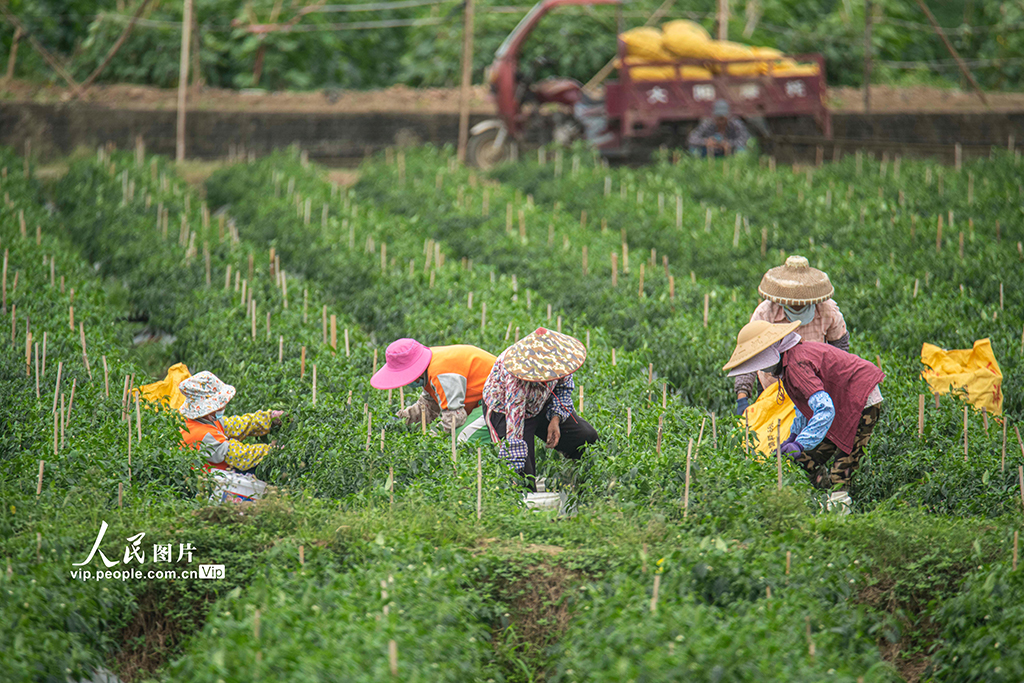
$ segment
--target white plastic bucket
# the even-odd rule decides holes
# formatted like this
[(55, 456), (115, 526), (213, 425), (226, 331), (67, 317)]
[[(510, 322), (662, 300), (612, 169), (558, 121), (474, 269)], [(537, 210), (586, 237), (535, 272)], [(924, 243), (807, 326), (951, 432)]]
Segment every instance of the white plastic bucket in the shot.
[(210, 502), (221, 502), (229, 500), (238, 501), (249, 501), (261, 498), (268, 485), (254, 476), (221, 470), (212, 470), (211, 474), (214, 485), (214, 490), (210, 497)]
[(528, 509), (550, 510), (560, 510), (562, 503), (562, 499), (560, 493), (548, 492), (526, 493), (525, 500)]

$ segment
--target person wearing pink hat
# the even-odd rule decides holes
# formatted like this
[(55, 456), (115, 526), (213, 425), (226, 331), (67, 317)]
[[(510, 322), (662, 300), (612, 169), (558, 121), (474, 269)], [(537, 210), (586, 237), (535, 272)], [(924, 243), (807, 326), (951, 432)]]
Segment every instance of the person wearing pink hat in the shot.
[(284, 415), (283, 411), (266, 410), (244, 415), (228, 417), (224, 416), (224, 409), (236, 393), (235, 387), (226, 384), (209, 371), (203, 371), (179, 383), (179, 390), (186, 400), (179, 410), (186, 419), (185, 428), (181, 430), (183, 446), (198, 450), (205, 459), (204, 469), (231, 470), (248, 473), (258, 465), (276, 444), (245, 444), (240, 440), (249, 437), (267, 435), (275, 426), (279, 426)]
[(371, 386), (384, 390), (402, 387), (419, 388), (423, 390), (416, 403), (399, 411), (397, 417), (405, 419), (408, 425), (433, 422), (440, 415), (442, 428), (448, 433), (466, 424), (468, 415), (481, 404), (484, 385), (495, 362), (495, 356), (472, 345), (457, 345), (428, 347), (413, 339), (403, 338), (390, 344), (385, 353), (386, 364), (371, 378)]

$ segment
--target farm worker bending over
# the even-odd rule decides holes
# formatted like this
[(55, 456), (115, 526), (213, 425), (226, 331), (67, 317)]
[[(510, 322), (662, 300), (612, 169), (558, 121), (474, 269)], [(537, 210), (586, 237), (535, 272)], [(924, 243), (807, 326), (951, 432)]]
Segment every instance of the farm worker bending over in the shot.
[(882, 398), (879, 386), (886, 375), (874, 364), (827, 344), (803, 341), (797, 332), (799, 322), (773, 324), (763, 321), (753, 321), (744, 326), (739, 333), (736, 348), (724, 369), (731, 375), (764, 370), (779, 380), (798, 410), (788, 437), (781, 446), (781, 451), (804, 469), (813, 485), (818, 489), (842, 488), (832, 493), (828, 504), (847, 506), (851, 500), (846, 490), (859, 463), (879, 417)]
[(713, 104), (713, 118), (702, 118), (696, 128), (691, 131), (688, 137), (688, 143), (691, 153), (702, 158), (710, 155), (718, 157), (728, 155), (745, 150), (749, 137), (749, 133), (743, 123), (738, 118), (730, 116), (730, 108), (728, 102), (720, 99)]
[(405, 419), (409, 426), (418, 424), (424, 419), (429, 424), (440, 415), (442, 427), (447, 434), (466, 423), (468, 415), (481, 403), (484, 384), (495, 361), (492, 354), (471, 345), (459, 345), (428, 347), (413, 339), (403, 338), (390, 344), (385, 353), (386, 364), (371, 379), (371, 385), (378, 389), (391, 389), (405, 386), (424, 389), (416, 403), (399, 411), (396, 416)]
[(266, 410), (240, 416), (224, 417), (224, 409), (235, 395), (235, 387), (225, 384), (210, 371), (203, 371), (181, 382), (179, 389), (186, 399), (179, 410), (186, 419), (186, 425), (182, 432), (184, 445), (198, 450), (207, 459), (206, 469), (230, 470), (248, 472), (257, 466), (275, 445), (271, 444), (244, 444), (239, 440), (253, 436), (264, 436), (281, 423), (283, 411)]
[[(849, 351), (849, 336), (844, 318), (838, 306), (832, 299), (834, 289), (827, 274), (810, 266), (806, 258), (795, 255), (787, 258), (785, 265), (770, 269), (763, 277), (758, 290), (759, 294), (765, 298), (757, 307), (750, 318), (751, 322), (759, 320), (771, 323), (800, 322), (799, 333), (804, 342), (824, 342), (844, 351)], [(751, 372), (735, 377), (735, 388), (737, 399), (736, 415), (742, 415), (751, 400), (755, 399), (762, 389), (757, 384), (767, 388), (777, 381), (765, 372)]]
[(581, 458), (584, 445), (596, 443), (599, 435), (590, 424), (575, 414), (573, 407), (573, 373), (580, 368), (586, 358), (586, 347), (575, 338), (543, 328), (539, 328), (502, 352), (498, 357), (484, 387), (484, 409), (493, 442), (502, 441), (500, 452), (518, 473), (525, 475), (530, 488), (535, 490), (535, 435), (546, 433), (545, 444), (572, 459)]

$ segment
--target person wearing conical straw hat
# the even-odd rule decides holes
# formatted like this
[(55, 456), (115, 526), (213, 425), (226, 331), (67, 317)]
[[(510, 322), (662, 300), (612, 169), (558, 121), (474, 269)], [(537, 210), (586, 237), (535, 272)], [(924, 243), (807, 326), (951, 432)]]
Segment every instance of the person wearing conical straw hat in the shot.
[(203, 371), (179, 383), (179, 389), (185, 400), (179, 410), (185, 418), (185, 428), (181, 430), (183, 446), (197, 450), (206, 460), (204, 469), (231, 470), (246, 473), (254, 469), (277, 444), (245, 444), (240, 439), (267, 435), (275, 426), (279, 426), (284, 416), (284, 411), (264, 410), (249, 414), (228, 417), (224, 415), (225, 409), (236, 393), (235, 386), (227, 385), (211, 372)]
[[(471, 345), (457, 345), (428, 347), (413, 339), (403, 338), (390, 344), (385, 351), (386, 364), (371, 378), (371, 386), (382, 390), (402, 387), (421, 388), (422, 392), (417, 402), (398, 411), (397, 417), (404, 419), (409, 426), (432, 422), (440, 415), (442, 428), (448, 433), (463, 426), (481, 403), (483, 388), (495, 361), (495, 355)], [(470, 440), (474, 432), (487, 437), (481, 412), (478, 427), (476, 419), (470, 420), (472, 431), (464, 428), (457, 437), (462, 441)]]
[(599, 435), (591, 425), (576, 414), (573, 407), (574, 373), (581, 367), (586, 357), (586, 347), (573, 337), (543, 328), (539, 328), (502, 352), (497, 358), (484, 387), (485, 414), (493, 441), (502, 443), (499, 451), (517, 473), (524, 475), (531, 490), (536, 489), (535, 437), (543, 438), (547, 447), (557, 450), (570, 459), (579, 459), (587, 445), (596, 443)]
[[(787, 258), (785, 265), (770, 269), (763, 277), (758, 290), (763, 299), (750, 318), (751, 322), (759, 320), (771, 323), (800, 322), (799, 334), (803, 341), (824, 342), (844, 351), (849, 351), (849, 336), (843, 315), (833, 299), (834, 289), (827, 274), (810, 266), (808, 260), (802, 256), (795, 255)], [(766, 372), (751, 372), (737, 376), (735, 380), (735, 390), (737, 397), (736, 415), (742, 415), (751, 401), (756, 399), (761, 390), (758, 383), (765, 389), (776, 381)]]
[(723, 368), (732, 376), (757, 371), (766, 371), (776, 379), (796, 406), (797, 412), (789, 435), (780, 450), (802, 468), (817, 489), (835, 489), (829, 503), (848, 506), (850, 500), (846, 489), (857, 469), (880, 413), (882, 398), (879, 386), (885, 376), (879, 368), (868, 361), (824, 343), (803, 341), (798, 333), (799, 321), (777, 324), (754, 320), (740, 330), (734, 352)]

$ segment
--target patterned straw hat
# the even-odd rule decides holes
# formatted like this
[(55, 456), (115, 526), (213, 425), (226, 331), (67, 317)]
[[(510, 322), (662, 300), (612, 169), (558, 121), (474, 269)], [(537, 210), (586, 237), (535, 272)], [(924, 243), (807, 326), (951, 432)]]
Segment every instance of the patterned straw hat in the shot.
[(570, 336), (543, 328), (539, 328), (510, 347), (505, 353), (504, 366), (514, 377), (533, 382), (544, 382), (562, 378), (571, 374), (581, 367), (586, 357), (586, 348), (581, 342)]
[(179, 383), (179, 391), (185, 396), (185, 401), (179, 410), (186, 418), (196, 419), (215, 412), (223, 408), (229, 403), (236, 393), (235, 387), (224, 383), (212, 373), (208, 371), (203, 371)]
[(810, 267), (807, 258), (795, 255), (787, 258), (785, 265), (770, 269), (763, 277), (758, 290), (762, 296), (778, 304), (799, 307), (817, 303), (830, 299), (835, 292), (827, 274), (815, 268)]
[(784, 338), (790, 333), (795, 331), (800, 325), (799, 321), (789, 323), (773, 324), (766, 321), (757, 320), (749, 323), (740, 330), (737, 340), (737, 345), (730, 359), (722, 369), (729, 370), (738, 366), (753, 358)]

